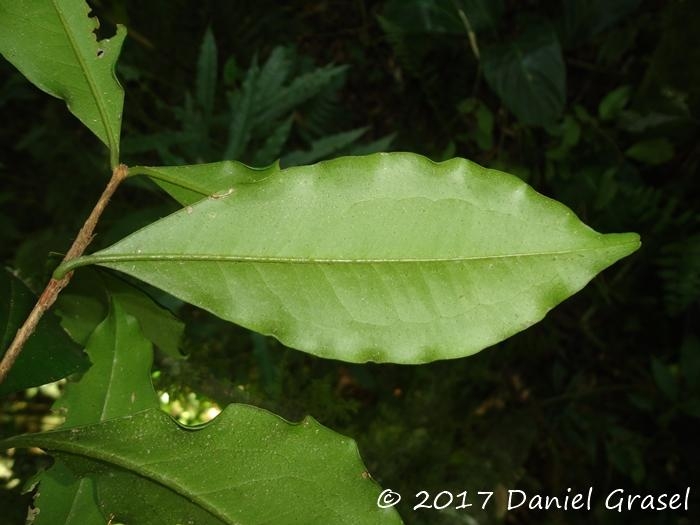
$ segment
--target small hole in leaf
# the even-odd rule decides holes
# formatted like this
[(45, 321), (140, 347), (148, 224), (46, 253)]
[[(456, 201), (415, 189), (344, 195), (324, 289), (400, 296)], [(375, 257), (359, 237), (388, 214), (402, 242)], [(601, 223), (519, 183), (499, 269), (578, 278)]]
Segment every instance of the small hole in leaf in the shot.
[(102, 58), (104, 56), (105, 52), (103, 49), (99, 48), (97, 51), (97, 58)]

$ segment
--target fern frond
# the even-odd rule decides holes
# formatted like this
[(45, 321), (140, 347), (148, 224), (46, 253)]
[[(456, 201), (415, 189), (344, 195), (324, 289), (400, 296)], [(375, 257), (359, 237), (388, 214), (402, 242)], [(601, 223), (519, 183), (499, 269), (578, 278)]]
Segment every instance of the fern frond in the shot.
[(260, 70), (255, 58), (253, 63), (247, 72), (240, 90), (229, 95), (229, 103), (231, 111), (231, 119), (230, 123), (228, 143), (224, 152), (224, 158), (235, 160), (239, 158), (244, 151), (250, 140), (254, 123), (253, 113), (255, 108), (254, 105), (255, 96)]
[(682, 209), (678, 200), (667, 195), (659, 189), (647, 187), (641, 187), (634, 189), (630, 188), (628, 192), (632, 200), (630, 207), (631, 212), (637, 216), (640, 222), (652, 224), (652, 231), (656, 233), (671, 228), (676, 228), (686, 224), (692, 220), (692, 211)]
[(271, 97), (265, 101), (264, 107), (259, 107), (254, 119), (259, 123), (266, 123), (274, 121), (282, 117), (306, 101), (316, 96), (334, 80), (346, 71), (347, 66), (326, 66), (300, 76), (294, 79), (290, 85), (278, 91)]
[(252, 166), (261, 167), (267, 166), (271, 164), (276, 160), (280, 158), (283, 149), (289, 137), (292, 128), (293, 118), (289, 117), (282, 123), (278, 125), (275, 129), (268, 137), (263, 144), (257, 151), (252, 161)]
[(302, 118), (298, 123), (298, 131), (304, 140), (310, 142), (316, 138), (324, 135), (328, 130), (349, 125), (348, 112), (340, 103), (338, 93), (345, 83), (345, 74), (334, 80), (315, 97), (306, 102), (302, 107), (300, 111)]
[(290, 49), (285, 47), (280, 46), (273, 49), (270, 55), (261, 68), (256, 87), (255, 106), (255, 113), (260, 112), (273, 97), (282, 89), (292, 72), (293, 66), (293, 57)]
[(357, 141), (368, 129), (367, 127), (339, 133), (322, 138), (313, 142), (309, 150), (300, 150), (294, 151), (283, 157), (281, 161), (282, 166), (285, 167), (312, 163), (333, 155)]

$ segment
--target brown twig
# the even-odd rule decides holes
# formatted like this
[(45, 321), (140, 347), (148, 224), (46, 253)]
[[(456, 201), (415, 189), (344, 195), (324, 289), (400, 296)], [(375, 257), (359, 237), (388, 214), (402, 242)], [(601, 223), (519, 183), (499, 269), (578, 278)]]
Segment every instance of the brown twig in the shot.
[[(39, 321), (46, 311), (52, 306), (61, 290), (68, 284), (72, 276), (72, 271), (60, 279), (51, 279), (45, 288), (31, 312), (23, 324), (18, 330), (14, 339), (0, 362), (0, 384), (4, 381), (26, 342), (35, 330)], [(113, 170), (111, 179), (88, 217), (81, 228), (72, 245), (64, 257), (64, 262), (81, 256), (93, 238), (93, 233), (96, 225), (108, 202), (121, 182), (127, 177), (128, 171), (127, 166), (120, 164)]]

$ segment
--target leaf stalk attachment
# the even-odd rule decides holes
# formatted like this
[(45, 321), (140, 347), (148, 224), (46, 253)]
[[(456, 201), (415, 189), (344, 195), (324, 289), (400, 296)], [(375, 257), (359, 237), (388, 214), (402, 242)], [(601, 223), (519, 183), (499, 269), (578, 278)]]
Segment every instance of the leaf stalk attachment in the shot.
[[(58, 279), (55, 275), (48, 283), (31, 312), (23, 324), (18, 330), (12, 342), (0, 362), (0, 383), (2, 383), (19, 356), (25, 343), (34, 332), (40, 320), (46, 311), (52, 306), (62, 289), (68, 285), (72, 276), (70, 268), (67, 272), (59, 272)], [(93, 233), (98, 221), (109, 201), (119, 185), (128, 175), (128, 166), (119, 163), (113, 170), (111, 179), (78, 233), (72, 245), (66, 254), (59, 269), (67, 262), (79, 258), (93, 239)]]

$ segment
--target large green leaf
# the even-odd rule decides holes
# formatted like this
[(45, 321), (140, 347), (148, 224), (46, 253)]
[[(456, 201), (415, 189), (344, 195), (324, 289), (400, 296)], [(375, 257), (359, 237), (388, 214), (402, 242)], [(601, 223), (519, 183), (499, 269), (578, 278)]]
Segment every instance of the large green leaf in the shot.
[[(63, 395), (53, 407), (65, 415), (64, 428), (83, 426), (101, 422), (111, 418), (122, 417), (151, 408), (158, 408), (158, 401), (150, 379), (152, 356), (151, 344), (141, 333), (137, 320), (126, 313), (118, 301), (113, 301), (108, 317), (95, 329), (88, 342), (86, 350), (94, 364), (77, 383), (69, 383)], [(59, 523), (75, 525), (103, 525), (106, 521), (98, 506), (95, 496), (96, 482), (93, 477), (77, 475), (59, 455), (54, 465), (40, 476), (40, 485), (34, 505), (39, 511), (34, 525), (51, 525)]]
[(243, 405), (231, 405), (211, 423), (197, 429), (184, 429), (165, 414), (155, 409), (93, 425), (11, 438), (0, 444), (5, 447), (36, 446), (46, 449), (79, 476), (88, 477), (96, 486), (95, 496), (104, 515), (113, 515), (115, 521), (145, 525), (171, 525), (176, 523), (217, 524), (353, 524), (393, 524), (402, 522), (394, 509), (379, 509), (376, 504), (380, 489), (365, 470), (354, 442), (337, 434), (308, 417), (298, 424), (291, 424), (263, 410)]
[(568, 208), (535, 192), (518, 178), (458, 158), (438, 164), (416, 154), (394, 153), (342, 158), (315, 165), (285, 169), (256, 183), (233, 186), (144, 228), (105, 250), (60, 267), (56, 275), (81, 265), (95, 263), (131, 274), (224, 318), (280, 339), (283, 343), (317, 355), (356, 362), (369, 360), (414, 363), (470, 355), (537, 322), (554, 306), (583, 287), (597, 273), (639, 247), (637, 234), (599, 234), (580, 222)]
[[(87, 357), (62, 329), (53, 313), (48, 312), (44, 316), (35, 331), (29, 339), (8, 375), (0, 385), (0, 395), (2, 395), (55, 381), (71, 374), (87, 370), (91, 366)], [(4, 354), (14, 337), (18, 329), (24, 321), (36, 302), (36, 298), (22, 282), (8, 271), (0, 270), (0, 295), (3, 299), (0, 303), (0, 358)]]
[(94, 365), (77, 383), (70, 383), (55, 408), (67, 415), (62, 430), (13, 438), (6, 446), (29, 446), (30, 441), (52, 453), (56, 463), (41, 475), (35, 506), (39, 510), (34, 525), (71, 524), (103, 525), (110, 518), (115, 522), (170, 525), (177, 523), (218, 524), (281, 523), (401, 523), (395, 511), (383, 511), (376, 506), (379, 488), (366, 472), (353, 441), (342, 437), (308, 418), (298, 425), (290, 424), (265, 411), (246, 406), (231, 406), (211, 424), (197, 429), (183, 428), (157, 409), (158, 402), (149, 378), (153, 350), (134, 319), (116, 299), (106, 320), (95, 329), (86, 347)]
[(126, 31), (118, 25), (116, 36), (98, 42), (94, 32), (98, 26), (97, 19), (89, 18), (89, 7), (84, 0), (0, 0), (0, 52), (32, 82), (42, 90), (54, 96), (65, 100), (70, 111), (110, 148), (113, 167), (119, 161), (119, 140), (124, 93), (114, 74), (114, 69)]
[(546, 23), (530, 23), (521, 35), (507, 42), (483, 48), (481, 55), (485, 78), (490, 86), (521, 122), (534, 125), (548, 125), (559, 117), (564, 107), (566, 91), (566, 72), (560, 44), (557, 36)]

